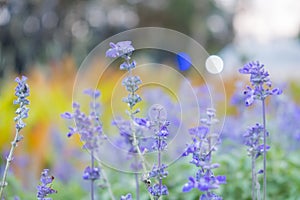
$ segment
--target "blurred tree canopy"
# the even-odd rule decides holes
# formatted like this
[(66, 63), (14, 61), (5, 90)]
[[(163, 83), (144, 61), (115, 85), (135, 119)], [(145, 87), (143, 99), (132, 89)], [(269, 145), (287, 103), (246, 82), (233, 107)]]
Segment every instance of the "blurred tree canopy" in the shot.
[(122, 31), (137, 27), (155, 26), (173, 29), (186, 34), (192, 37), (202, 44), (210, 53), (214, 53), (231, 41), (233, 37), (232, 19), (234, 14), (223, 8), (216, 1), (172, 0), (103, 0), (99, 1), (93, 0), (86, 1), (74, 0), (66, 0), (62, 1), (56, 0), (0, 0), (0, 75), (3, 75), (5, 71), (10, 71), (14, 69), (18, 72), (22, 72), (35, 63), (47, 63), (59, 60), (66, 55), (72, 55), (79, 64), (89, 51), (100, 42), (106, 38)]

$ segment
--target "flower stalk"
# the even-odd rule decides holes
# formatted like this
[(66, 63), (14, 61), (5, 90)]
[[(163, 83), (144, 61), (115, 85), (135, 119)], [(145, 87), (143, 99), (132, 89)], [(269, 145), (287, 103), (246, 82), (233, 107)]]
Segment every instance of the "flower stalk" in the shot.
[[(66, 112), (60, 116), (69, 120), (73, 119), (75, 122), (75, 126), (70, 126), (69, 128), (70, 132), (68, 133), (68, 137), (70, 137), (77, 132), (80, 136), (83, 143), (83, 148), (90, 152), (91, 160), (90, 165), (85, 168), (83, 175), (83, 179), (90, 181), (90, 186), (91, 200), (95, 200), (94, 193), (94, 182), (100, 178), (101, 170), (103, 175), (103, 169), (95, 165), (95, 152), (98, 151), (101, 144), (101, 141), (106, 139), (106, 135), (104, 133), (103, 135), (102, 124), (99, 119), (100, 111), (100, 104), (94, 101), (100, 97), (100, 91), (96, 90), (89, 89), (84, 91), (84, 94), (88, 95), (95, 100), (90, 103), (90, 111), (89, 115), (87, 115), (81, 111), (79, 104), (74, 102), (73, 105), (74, 113)], [(114, 199), (107, 177), (105, 177), (105, 181), (107, 185), (111, 199)]]
[[(262, 125), (258, 124), (245, 134), (246, 140), (245, 144), (249, 147), (248, 150), (248, 154), (255, 155), (254, 163), (252, 157), (252, 172), (255, 167), (255, 160), (263, 153), (263, 171), (262, 169), (263, 177), (263, 200), (266, 200), (267, 194), (267, 174), (266, 170), (267, 162), (266, 156), (267, 150), (271, 147), (267, 145), (267, 139), (268, 133), (266, 129), (266, 118), (265, 101), (268, 96), (275, 95), (280, 95), (283, 91), (277, 88), (271, 89), (272, 85), (269, 74), (265, 69), (263, 64), (261, 64), (257, 61), (258, 62), (250, 62), (243, 66), (244, 67), (238, 70), (242, 74), (249, 74), (250, 78), (251, 86), (247, 86), (244, 94), (246, 97), (245, 102), (246, 106), (251, 106), (255, 100), (261, 101), (262, 105)], [(256, 186), (259, 185), (257, 180), (252, 176), (252, 187), (255, 183)], [(254, 194), (252, 188), (252, 199)], [(260, 143), (261, 138), (263, 143), (261, 145)], [(259, 186), (255, 188), (260, 188)], [(256, 198), (261, 198), (257, 196)], [(257, 172), (254, 173), (257, 174)]]
[(18, 84), (16, 88), (15, 89), (15, 95), (18, 97), (16, 101), (15, 99), (13, 103), (19, 105), (19, 109), (18, 107), (16, 111), (17, 116), (13, 119), (16, 123), (16, 128), (14, 140), (11, 142), (11, 146), (6, 162), (5, 168), (3, 174), (2, 180), (0, 184), (0, 199), (2, 199), (4, 191), (4, 189), (7, 185), (6, 180), (9, 168), (11, 163), (13, 159), (13, 156), (15, 149), (20, 141), (24, 138), (23, 137), (20, 133), (20, 132), (26, 125), (23, 121), (23, 119), (27, 118), (28, 114), (29, 108), (27, 108), (27, 105), (29, 105), (29, 101), (27, 98), (29, 95), (29, 87), (27, 83), (26, 84), (27, 78), (28, 77), (22, 76), (22, 78), (17, 77), (15, 80)]
[[(126, 89), (129, 93), (128, 96), (123, 98), (123, 102), (127, 103), (129, 108), (128, 114), (130, 119), (130, 127), (131, 133), (128, 133), (129, 140), (132, 142), (133, 149), (129, 150), (133, 153), (138, 154), (135, 157), (135, 164), (138, 166), (137, 156), (140, 159), (143, 170), (145, 174), (147, 170), (143, 154), (140, 147), (140, 142), (136, 132), (136, 129), (134, 124), (135, 116), (139, 111), (139, 109), (133, 110), (134, 106), (142, 100), (140, 96), (135, 92), (139, 89), (138, 85), (142, 83), (139, 77), (132, 74), (132, 69), (134, 69), (136, 65), (135, 60), (131, 61), (131, 56), (135, 48), (131, 45), (131, 41), (122, 41), (115, 44), (111, 42), (110, 45), (111, 48), (106, 51), (106, 56), (112, 58), (121, 58), (125, 61), (120, 65), (120, 69), (128, 72), (127, 76), (123, 79), (122, 84)], [(135, 173), (136, 193), (136, 199), (139, 200), (140, 198), (140, 187), (139, 182), (138, 172)], [(134, 169), (137, 170), (139, 169)]]

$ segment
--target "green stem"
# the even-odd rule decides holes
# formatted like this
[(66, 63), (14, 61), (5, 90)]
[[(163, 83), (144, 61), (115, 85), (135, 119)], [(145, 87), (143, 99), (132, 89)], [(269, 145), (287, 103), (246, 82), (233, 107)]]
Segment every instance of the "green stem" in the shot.
[[(95, 180), (91, 179), (91, 200), (94, 200), (94, 181)], [(91, 164), (92, 172), (94, 169), (94, 153), (92, 149), (91, 151)]]
[(254, 200), (257, 198), (255, 197), (256, 191), (255, 193), (256, 184), (257, 180), (256, 179), (257, 175), (256, 177), (256, 166), (255, 159), (255, 155), (252, 155), (252, 200)]
[(12, 143), (11, 144), (11, 148), (8, 156), (6, 161), (6, 165), (4, 171), (2, 180), (0, 184), (0, 198), (1, 200), (3, 196), (3, 192), (5, 187), (7, 183), (6, 184), (6, 179), (9, 168), (10, 165), (13, 159), (13, 154), (18, 142), (19, 142), (19, 131), (17, 128), (16, 131), (15, 137)]
[[(134, 120), (134, 116), (132, 107), (130, 105), (130, 122), (132, 129), (132, 136), (133, 140), (132, 143), (135, 148), (137, 152), (139, 157), (141, 160), (143, 171), (143, 173), (147, 173), (147, 168), (145, 163), (146, 163), (143, 155), (139, 147), (137, 138), (133, 122)], [(130, 69), (128, 70), (129, 76), (132, 76), (132, 70)], [(153, 200), (153, 199), (152, 195), (148, 192), (149, 195), (151, 200)], [(130, 65), (129, 59), (126, 59), (127, 64)], [(139, 190), (139, 185), (137, 181), (137, 186), (136, 190)], [(138, 199), (139, 193), (139, 192), (136, 193)], [(134, 95), (134, 92), (130, 93), (133, 95)], [(135, 174), (137, 175), (136, 172)]]
[(102, 176), (107, 188), (108, 188), (108, 190), (111, 200), (115, 200), (115, 198), (112, 191), (110, 182), (109, 181), (106, 173), (102, 165), (101, 164), (100, 162), (99, 165), (101, 169), (101, 171), (100, 171), (102, 175)]
[(267, 135), (266, 130), (266, 122), (265, 105), (265, 99), (263, 99), (262, 102), (262, 112), (263, 116), (262, 114), (263, 120), (263, 133), (264, 131), (263, 138), (264, 149), (263, 158), (263, 200), (266, 200), (266, 192), (267, 188), (265, 187), (267, 187), (266, 178), (266, 139)]
[(139, 181), (138, 175), (139, 174), (135, 173), (135, 177), (136, 187), (136, 200), (139, 200), (140, 198), (140, 194), (139, 196), (140, 192)]

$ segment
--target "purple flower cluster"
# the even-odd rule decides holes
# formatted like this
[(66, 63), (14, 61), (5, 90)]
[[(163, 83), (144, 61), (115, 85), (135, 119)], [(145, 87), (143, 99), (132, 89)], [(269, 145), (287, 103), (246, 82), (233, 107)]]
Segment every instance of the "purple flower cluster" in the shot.
[(154, 185), (148, 188), (149, 193), (154, 197), (157, 199), (160, 199), (158, 198), (164, 195), (168, 195), (169, 193), (168, 194), (168, 189), (166, 185), (154, 184)]
[(27, 125), (22, 120), (28, 117), (28, 114), (29, 108), (26, 107), (26, 105), (29, 105), (29, 100), (26, 98), (28, 97), (30, 92), (28, 84), (26, 82), (28, 77), (22, 76), (22, 78), (17, 77), (15, 80), (18, 84), (16, 88), (15, 89), (15, 95), (18, 97), (17, 100), (14, 100), (14, 104), (20, 105), (19, 106), (19, 107), (16, 111), (17, 116), (13, 119), (16, 123), (16, 129), (19, 131)]
[[(106, 139), (106, 137), (103, 133), (102, 129), (102, 125), (99, 119), (100, 111), (100, 104), (96, 101), (100, 96), (100, 92), (96, 90), (89, 89), (84, 91), (84, 94), (88, 95), (94, 100), (90, 104), (90, 112), (88, 116), (80, 110), (80, 105), (77, 103), (73, 103), (74, 114), (67, 112), (61, 115), (64, 118), (69, 120), (73, 119), (75, 122), (75, 126), (70, 126), (69, 128), (70, 132), (68, 133), (68, 137), (70, 137), (74, 134), (77, 133), (80, 135), (81, 139), (84, 143), (83, 148), (88, 149), (91, 153), (91, 166), (86, 167), (83, 174), (83, 179), (93, 181), (100, 178), (100, 168), (94, 166), (94, 152), (97, 151), (101, 142), (101, 139)], [(93, 192), (93, 187), (92, 190)]]
[[(247, 150), (249, 155), (255, 157), (255, 159), (257, 158), (264, 153), (263, 134), (264, 128), (262, 125), (258, 124), (255, 125), (255, 126), (248, 128), (245, 134), (243, 135), (245, 139), (244, 143), (248, 148)], [(270, 148), (271, 147), (267, 145), (265, 150), (269, 150)]]
[(164, 170), (168, 167), (168, 166), (164, 164), (162, 164), (159, 168), (158, 166), (154, 164), (152, 169), (149, 173), (149, 175), (148, 173), (149, 178), (157, 177), (158, 179), (162, 179), (167, 177), (168, 173), (168, 172)]
[(44, 169), (41, 174), (41, 179), (40, 177), (41, 184), (37, 186), (37, 196), (38, 200), (49, 200), (53, 199), (48, 197), (47, 196), (54, 193), (57, 193), (57, 191), (52, 188), (51, 187), (52, 181), (53, 183), (54, 178), (53, 176), (49, 176), (48, 173), (49, 173), (49, 169)]
[(259, 63), (258, 61), (256, 62), (250, 62), (243, 67), (243, 68), (239, 69), (239, 72), (243, 74), (249, 74), (250, 76), (250, 80), (252, 87), (248, 86), (247, 86), (245, 92), (244, 90), (244, 95), (246, 95), (246, 99), (245, 102), (247, 106), (249, 106), (253, 104), (254, 100), (262, 100), (266, 98), (267, 96), (272, 95), (278, 95), (282, 93), (282, 90), (281, 90), (277, 88), (271, 89), (272, 85), (272, 84), (269, 77), (269, 73), (264, 69), (264, 65)]
[(85, 180), (95, 180), (100, 179), (100, 168), (98, 167), (91, 168), (89, 165), (88, 167), (86, 167), (84, 171), (83, 178)]
[[(74, 113), (71, 113), (67, 112), (61, 115), (61, 117), (66, 119), (69, 120), (73, 119), (75, 123), (75, 126), (70, 126), (69, 129), (68, 137), (70, 137), (74, 134), (77, 133), (80, 135), (81, 139), (84, 143), (83, 147), (89, 150), (96, 150), (99, 146), (101, 139), (105, 139), (106, 138), (102, 131), (102, 125), (99, 119), (99, 112), (100, 104), (94, 101), (90, 102), (90, 107), (91, 111), (89, 115), (87, 115), (81, 111), (80, 106), (78, 103), (74, 102), (73, 105)], [(84, 93), (90, 96), (95, 100), (100, 97), (100, 92), (96, 90), (94, 91), (90, 89), (89, 90), (85, 90)]]
[(134, 92), (138, 90), (138, 85), (142, 83), (140, 79), (138, 78), (140, 77), (134, 76), (129, 76), (131, 77), (126, 77), (124, 80), (123, 78), (122, 85), (126, 87), (126, 90), (130, 92)]
[(132, 200), (132, 196), (131, 193), (127, 193), (129, 194), (123, 195), (121, 196), (120, 200)]
[[(137, 146), (143, 152), (146, 148), (144, 144), (147, 143), (147, 138), (144, 137), (144, 133), (148, 128), (145, 129), (146, 126), (138, 123), (148, 123), (146, 121), (145, 119), (136, 118), (136, 123), (132, 124), (129, 120), (126, 120), (120, 117), (118, 117), (113, 120), (112, 125), (116, 126), (118, 128), (120, 135), (123, 139), (122, 143), (123, 143), (122, 147), (128, 149), (128, 153), (133, 154), (134, 154), (138, 153), (137, 148)], [(139, 141), (137, 145), (134, 144), (133, 131), (135, 132), (135, 137), (140, 140)], [(142, 122), (142, 120), (145, 120), (145, 122)]]
[(217, 120), (215, 117), (215, 109), (207, 109), (207, 119), (201, 119), (201, 121), (204, 125), (193, 128), (188, 131), (192, 137), (192, 143), (188, 145), (182, 156), (187, 156), (192, 154), (192, 160), (189, 162), (199, 168), (196, 173), (195, 177), (189, 177), (189, 181), (184, 185), (182, 191), (184, 192), (188, 192), (195, 188), (205, 193), (201, 195), (200, 199), (222, 199), (221, 197), (213, 193), (211, 190), (219, 188), (220, 184), (226, 184), (226, 176), (215, 176), (212, 170), (219, 167), (219, 163), (212, 163), (211, 158), (212, 152), (216, 150), (215, 146), (213, 139), (217, 135), (211, 132), (211, 126), (217, 122)]
[(115, 44), (112, 42), (111, 41), (110, 46), (111, 48), (106, 52), (106, 56), (112, 58), (123, 57), (125, 58), (131, 55), (134, 50), (134, 48), (131, 44), (133, 43), (130, 41), (122, 41)]
[(169, 122), (167, 121), (163, 121), (159, 126), (159, 130), (158, 128), (157, 132), (155, 128), (154, 142), (152, 146), (152, 150), (157, 151), (162, 151), (166, 149), (167, 145), (167, 138), (169, 134), (169, 129), (168, 131)]

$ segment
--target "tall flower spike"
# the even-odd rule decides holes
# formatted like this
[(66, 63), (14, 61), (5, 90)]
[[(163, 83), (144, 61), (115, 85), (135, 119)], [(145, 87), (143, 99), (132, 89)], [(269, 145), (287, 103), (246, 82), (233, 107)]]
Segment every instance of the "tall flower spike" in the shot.
[(17, 98), (13, 103), (20, 106), (17, 108), (15, 112), (18, 115), (13, 119), (16, 123), (16, 128), (15, 137), (13, 141), (11, 143), (11, 148), (8, 156), (6, 160), (6, 165), (3, 174), (2, 180), (0, 183), (0, 199), (2, 199), (4, 188), (7, 184), (6, 179), (10, 164), (12, 162), (13, 158), (13, 154), (18, 142), (20, 142), (23, 138), (23, 137), (20, 133), (21, 129), (23, 129), (26, 125), (23, 121), (23, 119), (27, 118), (29, 109), (25, 106), (29, 105), (29, 101), (27, 98), (29, 95), (29, 87), (27, 83), (26, 84), (27, 78), (28, 77), (22, 76), (22, 78), (17, 77), (15, 80), (18, 84), (15, 89), (15, 94)]
[[(257, 61), (258, 62), (250, 62), (238, 71), (243, 74), (249, 74), (250, 76), (251, 87), (247, 86), (244, 92), (246, 96), (245, 104), (248, 106), (252, 105), (255, 100), (260, 100), (262, 104), (262, 117), (263, 125), (261, 126), (257, 124), (256, 126), (251, 128), (245, 136), (246, 140), (246, 144), (249, 148), (248, 149), (252, 158), (252, 198), (255, 199), (255, 189), (259, 192), (257, 185), (257, 173), (255, 168), (256, 164), (256, 158), (263, 154), (263, 200), (266, 200), (266, 190), (267, 186), (266, 175), (266, 164), (267, 166), (266, 151), (270, 148), (267, 144), (267, 138), (268, 134), (266, 130), (266, 113), (265, 109), (266, 105), (265, 100), (267, 96), (274, 95), (280, 95), (283, 91), (277, 88), (271, 89), (272, 84), (270, 79), (269, 74), (265, 69), (263, 64), (261, 64)], [(261, 131), (262, 132), (263, 145), (258, 145)]]
[(46, 197), (49, 195), (55, 193), (57, 193), (58, 192), (51, 187), (54, 178), (53, 176), (49, 176), (49, 169), (44, 169), (41, 174), (41, 179), (40, 177), (41, 184), (37, 186), (37, 199), (40, 200), (52, 200), (52, 198)]
[[(126, 89), (129, 92), (127, 96), (122, 99), (123, 102), (127, 103), (129, 109), (127, 112), (130, 118), (129, 127), (126, 128), (131, 132), (126, 132), (120, 133), (125, 138), (127, 142), (131, 142), (131, 147), (128, 153), (133, 152), (137, 153), (136, 158), (140, 157), (143, 171), (146, 171), (146, 167), (140, 146), (139, 146), (141, 142), (138, 136), (134, 120), (135, 119), (134, 115), (138, 113), (139, 109), (134, 111), (133, 108), (138, 102), (142, 101), (141, 97), (135, 92), (139, 89), (139, 86), (142, 82), (138, 76), (132, 76), (132, 69), (136, 67), (136, 62), (131, 60), (131, 56), (134, 50), (135, 50), (133, 46), (131, 41), (122, 41), (115, 44), (111, 42), (110, 45), (111, 48), (106, 51), (106, 57), (115, 58), (121, 57), (125, 61), (120, 65), (120, 69), (128, 71), (127, 77), (123, 79), (122, 84)], [(139, 190), (138, 173), (135, 173), (136, 183), (136, 199), (139, 200)], [(140, 165), (138, 159), (134, 159), (136, 160), (133, 166), (138, 166)], [(135, 171), (138, 168), (134, 167)]]
[[(106, 137), (103, 133), (102, 128), (102, 124), (99, 118), (100, 113), (99, 108), (100, 110), (100, 104), (96, 101), (100, 96), (100, 91), (96, 90), (89, 89), (84, 91), (84, 95), (85, 94), (91, 97), (93, 101), (90, 102), (90, 111), (89, 115), (88, 115), (81, 111), (80, 105), (74, 101), (73, 106), (74, 112), (72, 113), (66, 112), (60, 116), (68, 120), (74, 119), (75, 123), (75, 126), (70, 126), (69, 128), (70, 132), (68, 133), (68, 137), (70, 137), (77, 132), (80, 136), (84, 144), (83, 147), (89, 150), (91, 155), (91, 166), (86, 167), (83, 174), (83, 179), (91, 181), (91, 199), (94, 200), (94, 181), (100, 178), (100, 167), (96, 167), (94, 159), (94, 153), (98, 151), (102, 139), (106, 139)], [(103, 177), (107, 182), (108, 188), (110, 192), (111, 198), (114, 199), (107, 179)]]
[[(148, 177), (146, 178), (155, 178), (158, 183), (154, 183), (153, 185), (149, 185), (148, 190), (148, 191), (154, 198), (155, 199), (159, 199), (161, 196), (169, 194), (167, 186), (162, 183), (162, 180), (168, 176), (168, 171), (166, 170), (168, 166), (166, 164), (162, 163), (162, 154), (165, 149), (166, 151), (167, 145), (167, 138), (169, 134), (169, 132), (168, 127), (170, 123), (168, 122), (164, 116), (165, 111), (163, 107), (153, 107), (152, 110), (154, 115), (152, 116), (152, 120), (149, 122), (150, 126), (154, 133), (152, 149), (153, 151), (157, 151), (157, 164), (154, 164), (151, 171), (148, 173)], [(141, 123), (143, 124), (147, 124), (147, 122), (145, 123)], [(146, 121), (148, 120), (143, 120)]]
[(190, 177), (187, 183), (183, 186), (182, 191), (184, 192), (188, 192), (195, 188), (203, 192), (204, 193), (200, 196), (200, 200), (221, 200), (222, 198), (211, 191), (220, 187), (220, 185), (226, 183), (226, 176), (215, 176), (212, 170), (221, 166), (217, 163), (212, 163), (211, 157), (212, 153), (216, 149), (214, 146), (213, 141), (218, 135), (212, 132), (212, 126), (218, 121), (215, 117), (215, 109), (211, 108), (208, 108), (206, 113), (208, 118), (201, 119), (201, 123), (204, 125), (190, 129), (189, 132), (192, 137), (192, 143), (188, 145), (182, 156), (187, 156), (192, 153), (192, 160), (189, 162), (199, 168), (194, 177)]

